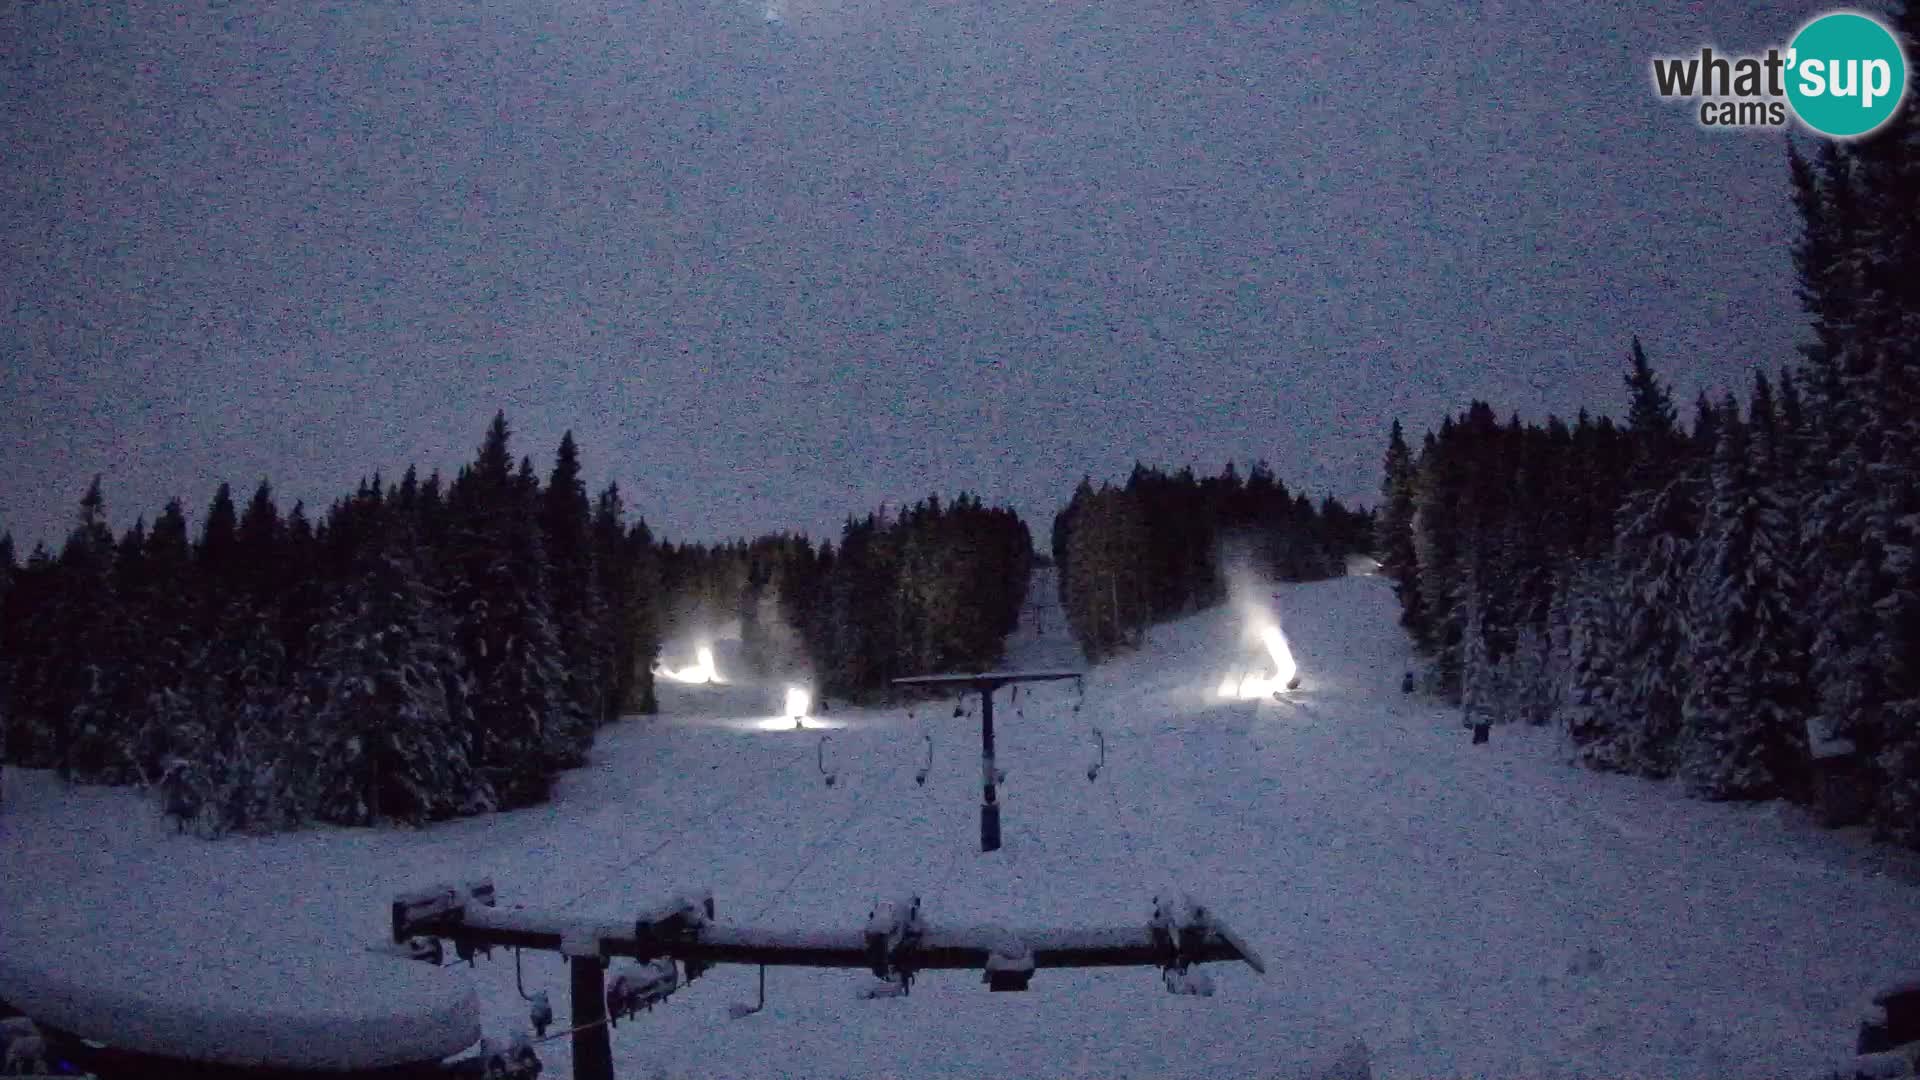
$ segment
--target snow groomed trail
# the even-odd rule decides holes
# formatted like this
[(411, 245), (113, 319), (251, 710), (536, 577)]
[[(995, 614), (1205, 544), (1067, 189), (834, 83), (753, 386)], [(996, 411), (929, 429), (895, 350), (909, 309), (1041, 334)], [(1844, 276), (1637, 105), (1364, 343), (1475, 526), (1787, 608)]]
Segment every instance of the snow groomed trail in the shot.
[[(631, 719), (603, 732), (590, 767), (565, 776), (552, 806), (413, 832), (336, 830), (209, 844), (175, 836), (128, 792), (63, 788), (46, 775), (14, 773), (0, 824), (0, 911), (85, 939), (166, 932), (187, 947), (258, 936), (298, 957), (380, 939), (393, 893), (437, 880), (492, 875), (503, 905), (621, 918), (681, 888), (712, 888), (722, 920), (792, 928), (857, 928), (875, 896), (918, 890), (930, 921), (1024, 925), (1144, 922), (1154, 891), (1174, 882), (1216, 908), (1267, 958), (1269, 974), (1218, 965), (1215, 998), (1173, 998), (1150, 969), (1037, 973), (1028, 994), (991, 994), (966, 974), (924, 975), (908, 999), (858, 1001), (866, 973), (773, 970), (764, 1013), (731, 1021), (726, 1006), (755, 999), (754, 971), (722, 967), (612, 1035), (620, 1076), (1267, 1076), (1334, 1074), (1362, 1039), (1375, 1077), (1806, 1076), (1846, 1053), (1861, 997), (1919, 962), (1920, 894), (1899, 875), (1900, 857), (1809, 828), (1791, 808), (1701, 805), (1665, 786), (1567, 768), (1550, 731), (1497, 729), (1490, 745), (1472, 746), (1453, 715), (1398, 692), (1408, 652), (1385, 581), (1357, 577), (1280, 589), (1278, 611), (1305, 679), (1297, 704), (1218, 702), (1211, 690), (1240, 656), (1238, 616), (1228, 608), (1152, 629), (1142, 651), (1091, 670), (1082, 700), (1069, 682), (1001, 693), (996, 712), (1006, 847), (978, 853), (978, 716), (954, 717), (951, 700), (913, 709), (837, 710), (798, 732), (773, 720), (777, 698), (763, 688), (662, 686), (663, 716)], [(1059, 666), (1076, 658), (1043, 574), (1005, 666)], [(475, 981), (490, 1034), (526, 1026), (510, 955), (440, 974)], [(547, 988), (564, 1019), (565, 969), (556, 957), (525, 957), (527, 989)], [(563, 1040), (541, 1046), (552, 1076), (571, 1074)], [(1089, 783), (1097, 726), (1107, 737), (1106, 768)], [(935, 762), (924, 788), (914, 784), (931, 733)], [(822, 735), (834, 786), (817, 768)]]

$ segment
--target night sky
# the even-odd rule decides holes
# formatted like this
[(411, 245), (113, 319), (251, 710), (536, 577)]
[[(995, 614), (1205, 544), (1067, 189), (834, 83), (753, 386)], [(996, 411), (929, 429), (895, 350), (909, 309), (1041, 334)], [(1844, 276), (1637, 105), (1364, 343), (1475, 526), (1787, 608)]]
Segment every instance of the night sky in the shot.
[(1762, 51), (1825, 8), (1767, 4), (1599, 4), (1301, 3), (753, 0), (381, 0), (273, 2), (14, 0), (0, 6), (0, 361), (0, 522), (26, 550), (63, 537), (90, 475), (100, 471), (116, 531), (179, 494), (196, 529), (221, 479), (243, 500), (262, 476), (316, 513), (372, 472), (458, 468), (501, 407), (544, 477), (564, 429), (581, 441), (590, 488), (614, 478), (659, 535), (686, 542), (793, 529), (834, 537), (845, 514), (963, 488), (1016, 505), (1040, 538), (1081, 475), (1121, 479), (1135, 458), (1176, 467), (1265, 458), (1290, 485), (1372, 504), (1389, 421), (1400, 416), (1416, 435), (1477, 396), (1532, 419), (1581, 407), (1624, 414), (1621, 366), (1634, 332), (1684, 403), (1786, 362), (1802, 333), (1788, 251), (1794, 232), (1781, 133), (1701, 131), (1688, 106), (1656, 100), (1647, 68), (1653, 54)]

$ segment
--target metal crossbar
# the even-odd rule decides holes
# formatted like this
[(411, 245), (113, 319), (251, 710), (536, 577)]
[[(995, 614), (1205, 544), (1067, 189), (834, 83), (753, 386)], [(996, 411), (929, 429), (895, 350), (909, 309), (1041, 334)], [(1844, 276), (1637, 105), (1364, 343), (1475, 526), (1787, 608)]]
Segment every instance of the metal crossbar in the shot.
[(1152, 917), (1138, 926), (1020, 929), (989, 926), (940, 927), (922, 922), (919, 897), (875, 904), (863, 931), (794, 931), (716, 924), (712, 894), (679, 896), (658, 905), (628, 923), (496, 908), (490, 880), (461, 886), (445, 885), (396, 897), (391, 907), (393, 945), (406, 946), (421, 939), (451, 940), (466, 957), (496, 947), (560, 952), (570, 959), (575, 1080), (613, 1080), (604, 971), (610, 958), (626, 957), (645, 962), (668, 958), (684, 966), (685, 976), (659, 996), (675, 991), (714, 965), (867, 969), (905, 992), (918, 971), (981, 970), (992, 991), (1024, 991), (1036, 969), (1137, 966), (1162, 968), (1169, 991), (1209, 994), (1212, 987), (1192, 967), (1208, 963), (1241, 962), (1264, 974), (1265, 962), (1212, 911), (1184, 896), (1156, 896)]

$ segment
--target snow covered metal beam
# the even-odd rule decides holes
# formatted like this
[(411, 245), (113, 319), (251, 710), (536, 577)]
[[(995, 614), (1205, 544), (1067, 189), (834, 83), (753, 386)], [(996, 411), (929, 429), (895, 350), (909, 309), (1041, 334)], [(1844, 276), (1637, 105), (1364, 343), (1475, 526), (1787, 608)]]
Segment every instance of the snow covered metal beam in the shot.
[(1019, 672), (1007, 671), (929, 675), (898, 678), (892, 680), (894, 685), (951, 686), (957, 685), (972, 688), (988, 685), (996, 687), (1010, 683), (1032, 681), (1053, 681), (1084, 678), (1084, 672), (1065, 670), (1036, 670)]
[[(791, 931), (711, 925), (682, 940), (640, 939), (625, 925), (599, 925), (600, 956), (648, 959), (664, 956), (695, 963), (862, 969), (872, 966), (866, 936), (860, 931)], [(912, 966), (919, 970), (985, 970), (993, 950), (1009, 936), (1027, 944), (1037, 968), (1160, 966), (1172, 956), (1149, 929), (1121, 927), (1078, 929), (1010, 930), (988, 926), (945, 929), (929, 926), (913, 951)], [(488, 913), (432, 931), (444, 937), (481, 947), (498, 946), (560, 952), (562, 943), (579, 932), (579, 924), (567, 922), (536, 929), (536, 917), (524, 912)], [(1242, 950), (1216, 928), (1209, 928), (1186, 954), (1193, 963), (1242, 961), (1264, 972), (1264, 963)]]
[[(679, 897), (629, 923), (561, 917), (526, 911), (429, 905), (432, 915), (396, 924), (395, 934), (402, 940), (418, 936), (442, 937), (472, 948), (502, 947), (561, 952), (571, 943), (596, 942), (600, 958), (628, 957), (643, 961), (667, 957), (701, 967), (718, 964), (870, 969), (875, 961), (867, 930), (797, 931), (729, 926), (710, 922), (711, 896)], [(1242, 961), (1262, 973), (1266, 968), (1260, 957), (1207, 908), (1183, 899), (1157, 904), (1155, 919), (1142, 926), (1050, 929), (1009, 929), (995, 926), (941, 927), (916, 921), (917, 932), (891, 958), (891, 963), (914, 970), (987, 970), (993, 955), (1014, 940), (1031, 952), (1034, 968), (1145, 966), (1175, 967), (1193, 963)]]

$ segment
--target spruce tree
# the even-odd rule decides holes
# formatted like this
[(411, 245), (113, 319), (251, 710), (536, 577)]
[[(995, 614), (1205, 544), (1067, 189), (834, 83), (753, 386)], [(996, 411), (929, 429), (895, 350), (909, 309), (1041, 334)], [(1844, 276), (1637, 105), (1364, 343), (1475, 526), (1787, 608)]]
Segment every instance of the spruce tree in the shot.
[(291, 571), (283, 548), (284, 528), (268, 482), (263, 478), (236, 526), (233, 550), (235, 563), (231, 578), (253, 602), (260, 605), (269, 605), (276, 602)]
[(1686, 677), (1684, 651), (1688, 638), (1686, 596), (1694, 553), (1693, 508), (1698, 496), (1692, 485), (1683, 478), (1672, 481), (1656, 493), (1637, 492), (1624, 508), (1613, 564), (1624, 596), (1612, 717), (1614, 727), (1586, 749), (1586, 759), (1599, 767), (1658, 777), (1673, 775)]
[(1555, 717), (1578, 749), (1607, 744), (1621, 726), (1618, 703), (1621, 696), (1622, 618), (1608, 565), (1602, 560), (1583, 560), (1575, 564), (1568, 575), (1568, 620), (1564, 685), (1560, 690)]
[(1460, 649), (1462, 726), (1472, 727), (1495, 722), (1498, 717), (1503, 688), (1495, 670), (1495, 663), (1488, 644), (1483, 603), (1484, 590), (1480, 587), (1475, 569), (1470, 563), (1460, 585), (1461, 597), (1457, 604), (1464, 614)]
[(1804, 724), (1794, 622), (1791, 530), (1774, 494), (1755, 462), (1755, 452), (1730, 395), (1722, 407), (1723, 429), (1715, 455), (1705, 537), (1695, 566), (1689, 602), (1692, 633), (1688, 667), (1691, 677), (1683, 706), (1680, 769), (1692, 792), (1710, 798), (1760, 798), (1797, 792), (1805, 753)]
[(183, 601), (195, 593), (196, 580), (193, 553), (183, 506), (178, 498), (169, 500), (147, 538), (145, 552), (147, 588), (144, 594), (128, 599), (143, 610), (144, 649), (146, 661), (136, 738), (138, 767), (142, 777), (153, 782), (162, 772), (169, 757), (178, 752), (174, 733), (189, 720), (199, 721), (193, 666), (203, 639), (194, 611)]
[(473, 759), (505, 808), (522, 806), (545, 800), (555, 771), (583, 762), (591, 725), (565, 697), (563, 659), (546, 592), (548, 568), (537, 515), (538, 483), (525, 459), (516, 476), (509, 448), (510, 431), (502, 414), (497, 414), (474, 462), (455, 483), (450, 508), (456, 523), (449, 545), (458, 570), (455, 598), (461, 651), (472, 673)]
[(1414, 544), (1414, 519), (1417, 506), (1416, 471), (1411, 451), (1405, 441), (1400, 423), (1396, 418), (1392, 426), (1383, 468), (1382, 501), (1376, 547), (1382, 571), (1391, 581), (1401, 607), (1401, 624), (1418, 639), (1425, 628), (1425, 614), (1420, 602), (1419, 567)]
[(1657, 490), (1672, 478), (1680, 461), (1683, 442), (1670, 392), (1655, 375), (1636, 335), (1631, 342), (1628, 371), (1625, 380), (1629, 393), (1627, 432), (1633, 454), (1629, 482), (1630, 489), (1638, 491)]
[(353, 826), (389, 821), (414, 824), (490, 809), (494, 795), (476, 772), (472, 761), (473, 720), (468, 714), (460, 659), (448, 640), (451, 626), (421, 576), (412, 531), (396, 527), (392, 535), (365, 548), (353, 578), (341, 591), (320, 631), (308, 692), (311, 711), (307, 731), (307, 756), (312, 769), (307, 799), (318, 819)]
[(203, 580), (223, 595), (233, 581), (237, 566), (236, 551), (238, 544), (238, 519), (229, 484), (223, 482), (219, 486), (209, 507), (201, 538), (195, 548)]
[(550, 564), (549, 593), (561, 651), (567, 699), (596, 723), (604, 722), (610, 710), (604, 698), (610, 679), (607, 654), (600, 646), (605, 615), (592, 536), (591, 508), (581, 474), (577, 447), (570, 430), (563, 435), (547, 487), (542, 494), (540, 512), (544, 546)]
[(54, 635), (48, 652), (54, 676), (47, 683), (50, 696), (41, 702), (41, 721), (54, 746), (56, 767), (62, 778), (93, 782), (119, 782), (130, 765), (125, 721), (114, 710), (120, 672), (113, 659), (120, 612), (114, 582), (115, 542), (107, 523), (99, 476), (94, 477), (81, 503), (79, 521), (62, 548), (56, 576), (61, 597), (52, 621)]

